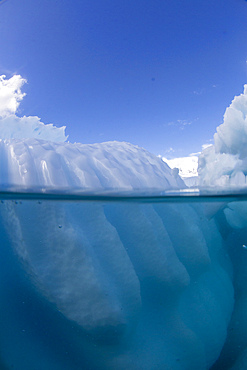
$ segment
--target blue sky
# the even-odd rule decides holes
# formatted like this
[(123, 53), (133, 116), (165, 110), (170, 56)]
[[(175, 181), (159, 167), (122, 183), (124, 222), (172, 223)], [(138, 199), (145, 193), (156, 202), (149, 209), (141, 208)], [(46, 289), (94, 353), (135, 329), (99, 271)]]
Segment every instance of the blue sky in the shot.
[(46, 123), (52, 123), (58, 126), (66, 125), (70, 142), (92, 143), (112, 140), (127, 141), (145, 148), (157, 155), (176, 157), (199, 151), (202, 145), (210, 142), (217, 127), (222, 122), (225, 109), (230, 103), (234, 96), (240, 94), (247, 79), (247, 0), (182, 0), (178, 1), (158, 0), (59, 0), (5, 0), (0, 6), (0, 73), (10, 77), (14, 74), (19, 74), (29, 82), (22, 89), (27, 94), (20, 106), (19, 115), (37, 115)]

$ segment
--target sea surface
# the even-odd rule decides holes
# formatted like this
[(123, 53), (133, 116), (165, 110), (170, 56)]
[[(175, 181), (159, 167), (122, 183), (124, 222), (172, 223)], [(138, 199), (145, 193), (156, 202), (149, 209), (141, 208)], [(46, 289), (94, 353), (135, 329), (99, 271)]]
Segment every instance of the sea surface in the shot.
[(212, 189), (165, 192), (92, 192), (43, 190), (11, 189), (0, 192), (0, 369), (30, 370), (129, 369), (247, 369), (247, 289), (245, 283), (247, 276), (247, 193), (238, 189), (219, 191)]

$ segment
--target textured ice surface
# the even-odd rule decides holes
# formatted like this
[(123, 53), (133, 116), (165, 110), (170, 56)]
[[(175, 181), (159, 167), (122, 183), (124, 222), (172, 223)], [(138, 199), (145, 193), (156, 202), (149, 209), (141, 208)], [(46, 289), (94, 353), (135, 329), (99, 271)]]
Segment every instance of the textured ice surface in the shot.
[(214, 145), (211, 146), (202, 151), (202, 153), (199, 158), (199, 167), (198, 165), (199, 181), (200, 185), (207, 186), (246, 186), (247, 164), (247, 85), (245, 85), (243, 94), (235, 97), (230, 105), (225, 111), (223, 124), (217, 127), (217, 131), (214, 136)]
[(32, 138), (22, 140), (15, 139), (11, 140), (0, 140), (0, 153), (1, 157), (0, 168), (0, 185), (11, 185), (29, 187), (48, 187), (94, 189), (123, 189), (127, 190), (138, 189), (157, 189), (164, 190), (181, 188), (185, 186), (182, 180), (161, 159), (143, 149), (128, 143), (113, 142), (109, 142), (98, 144), (82, 144), (58, 143)]
[[(61, 316), (54, 314), (55, 324), (51, 322), (51, 327), (59, 326), (58, 335), (62, 335), (68, 358), (61, 368), (78, 369), (76, 361), (85, 369), (208, 369), (216, 361), (225, 342), (234, 302), (231, 264), (223, 247), (221, 236), (213, 219), (209, 221), (203, 214), (202, 206), (192, 206), (184, 204), (169, 204), (106, 203), (94, 202), (86, 203), (24, 201), (20, 203), (5, 201), (1, 206), (1, 216), (13, 250), (12, 260), (22, 266), (33, 291), (52, 306), (44, 308), (47, 314), (55, 308)], [(32, 336), (32, 345), (23, 339), (22, 346), (26, 353), (33, 352), (36, 345), (42, 348), (47, 344), (47, 338), (32, 334), (35, 318), (31, 328), (24, 325), (24, 330)], [(2, 355), (7, 364), (13, 364), (18, 368), (16, 361), (7, 350), (14, 338), (7, 336), (2, 347)], [(41, 370), (45, 368), (48, 355), (43, 359), (34, 351)], [(16, 358), (24, 369), (31, 369), (25, 358)], [(27, 312), (31, 311), (30, 302), (24, 300)], [(49, 318), (45, 317), (43, 325), (48, 326)], [(10, 323), (8, 330), (16, 332)], [(59, 364), (64, 353), (56, 360)]]
[(30, 137), (39, 139), (48, 140), (55, 142), (62, 142), (66, 141), (67, 137), (65, 135), (65, 127), (61, 127), (59, 128), (51, 124), (46, 124), (42, 123), (38, 117), (34, 116), (22, 117), (18, 117), (15, 115), (10, 115), (5, 117), (0, 120), (0, 139), (25, 139)]

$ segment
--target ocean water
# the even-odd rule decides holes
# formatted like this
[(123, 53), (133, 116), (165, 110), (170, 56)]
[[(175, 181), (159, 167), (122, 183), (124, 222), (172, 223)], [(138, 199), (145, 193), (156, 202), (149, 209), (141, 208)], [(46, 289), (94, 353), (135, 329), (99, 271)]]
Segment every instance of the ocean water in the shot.
[(238, 192), (217, 194), (211, 192), (169, 193), (153, 196), (141, 195), (100, 194), (37, 193), (5, 191), (0, 194), (0, 230), (1, 234), (0, 265), (0, 369), (33, 370), (57, 369), (61, 370), (98, 369), (247, 369), (247, 291), (245, 282), (247, 277), (247, 194)]

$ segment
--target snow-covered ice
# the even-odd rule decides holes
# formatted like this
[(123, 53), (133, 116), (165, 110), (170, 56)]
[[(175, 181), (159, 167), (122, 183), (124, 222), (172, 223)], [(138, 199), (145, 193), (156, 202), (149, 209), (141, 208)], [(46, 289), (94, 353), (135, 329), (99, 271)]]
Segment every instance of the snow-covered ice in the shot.
[(168, 165), (159, 158), (143, 149), (128, 143), (112, 142), (97, 144), (80, 144), (62, 143), (49, 141), (39, 140), (35, 138), (27, 139), (12, 139), (0, 140), (0, 151), (2, 160), (0, 164), (0, 184), (5, 186), (38, 187), (75, 188), (94, 190), (107, 189), (127, 190), (142, 189), (153, 189), (160, 190), (177, 189), (186, 187), (180, 177), (171, 170)]
[(225, 111), (223, 124), (219, 125), (214, 136), (214, 144), (203, 150), (199, 158), (198, 172), (199, 174), (199, 184), (202, 186), (212, 186), (237, 187), (246, 186), (247, 164), (247, 85), (245, 85), (243, 93), (235, 97), (230, 105)]

